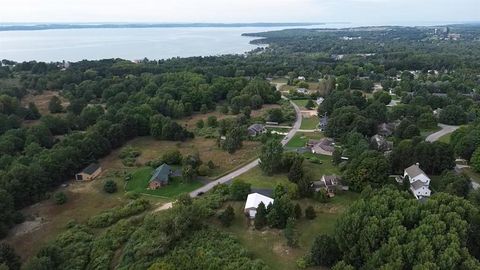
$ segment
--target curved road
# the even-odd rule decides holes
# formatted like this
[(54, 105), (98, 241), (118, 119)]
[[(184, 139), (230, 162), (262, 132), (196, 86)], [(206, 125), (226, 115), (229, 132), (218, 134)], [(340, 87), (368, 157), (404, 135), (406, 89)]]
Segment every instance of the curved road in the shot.
[[(190, 197), (195, 197), (206, 192), (210, 190), (217, 185), (225, 183), (230, 181), (235, 178), (259, 165), (259, 159), (257, 159), (236, 170), (207, 184), (196, 190), (190, 192)], [(300, 128), (302, 119), (299, 107), (294, 103), (290, 101), (296, 112), (296, 120), (293, 127), (283, 139), (282, 139), (281, 143), (284, 147), (291, 139)]]
[[(207, 192), (213, 188), (217, 185), (221, 184), (226, 183), (252, 169), (259, 165), (259, 158), (253, 161), (232, 172), (213, 181), (189, 193), (190, 197), (196, 197), (202, 194)], [(302, 117), (300, 109), (296, 104), (290, 101), (291, 105), (294, 107), (296, 114), (296, 119), (294, 124), (292, 128), (284, 138), (282, 139), (281, 144), (284, 146), (290, 141), (295, 134), (300, 128), (302, 120)], [(170, 202), (162, 205), (153, 211), (160, 211), (168, 209), (172, 207), (173, 203)], [(277, 91), (281, 86), (281, 84), (277, 84)], [(286, 98), (282, 96), (283, 99), (288, 99)]]
[(460, 126), (454, 126), (442, 124), (437, 125), (442, 128), (441, 129), (441, 130), (432, 134), (429, 135), (425, 140), (428, 142), (434, 142), (439, 140), (442, 136), (452, 133), (456, 130), (460, 128)]

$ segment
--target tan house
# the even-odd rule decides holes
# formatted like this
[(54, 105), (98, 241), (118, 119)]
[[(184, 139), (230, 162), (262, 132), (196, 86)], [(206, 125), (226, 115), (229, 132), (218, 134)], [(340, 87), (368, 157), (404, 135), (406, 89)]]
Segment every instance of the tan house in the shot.
[(101, 167), (100, 165), (96, 163), (92, 163), (81, 172), (76, 174), (74, 178), (78, 181), (89, 181), (95, 179), (102, 171)]

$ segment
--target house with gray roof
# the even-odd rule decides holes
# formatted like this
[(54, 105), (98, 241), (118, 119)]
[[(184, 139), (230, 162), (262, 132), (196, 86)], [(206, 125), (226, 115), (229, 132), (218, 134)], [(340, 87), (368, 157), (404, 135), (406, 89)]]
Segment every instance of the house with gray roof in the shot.
[(266, 133), (267, 131), (267, 130), (264, 125), (260, 124), (256, 123), (258, 124), (252, 124), (252, 125), (248, 127), (248, 132), (249, 136), (255, 136)]
[(153, 189), (152, 190), (160, 188), (168, 184), (172, 173), (172, 168), (168, 165), (164, 163), (164, 164), (155, 169), (149, 181), (149, 189)]
[(431, 193), (429, 186), (431, 180), (423, 170), (419, 166), (419, 162), (409, 167), (404, 170), (404, 181), (408, 179), (410, 186), (410, 191), (414, 194), (415, 198), (419, 200), (430, 197)]

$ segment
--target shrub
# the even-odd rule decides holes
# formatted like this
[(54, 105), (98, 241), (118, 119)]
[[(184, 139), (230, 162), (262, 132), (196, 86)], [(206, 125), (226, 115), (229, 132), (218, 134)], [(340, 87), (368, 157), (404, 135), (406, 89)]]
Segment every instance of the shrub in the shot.
[(183, 157), (181, 153), (177, 150), (169, 150), (163, 154), (161, 159), (162, 159), (163, 162), (168, 164), (171, 165), (180, 165), (182, 162)]
[(54, 194), (53, 198), (56, 204), (58, 205), (62, 205), (66, 203), (67, 201), (67, 197), (65, 193), (61, 192), (58, 192)]
[(209, 175), (210, 171), (210, 169), (207, 165), (203, 164), (199, 166), (198, 171), (198, 175), (203, 176), (205, 176)]
[(127, 217), (141, 213), (150, 207), (149, 201), (143, 199), (139, 199), (130, 202), (123, 206), (114, 208), (92, 217), (87, 221), (87, 225), (93, 228), (104, 228), (109, 226), (115, 223), (119, 220)]
[(105, 192), (110, 193), (115, 193), (117, 190), (117, 186), (116, 182), (115, 182), (112, 180), (108, 180), (104, 183), (104, 187), (103, 187)]
[(235, 179), (229, 187), (229, 193), (232, 200), (240, 201), (245, 200), (250, 192), (251, 186), (252, 185), (241, 180)]

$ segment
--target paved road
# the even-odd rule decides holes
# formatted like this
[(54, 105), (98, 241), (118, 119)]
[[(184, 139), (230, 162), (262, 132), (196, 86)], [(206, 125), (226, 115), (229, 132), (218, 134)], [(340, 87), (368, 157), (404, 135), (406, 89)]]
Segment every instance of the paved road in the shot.
[[(202, 194), (212, 189), (217, 185), (221, 184), (226, 183), (259, 165), (259, 158), (253, 161), (232, 172), (209, 183), (196, 190), (192, 191), (189, 195), (192, 197), (196, 197), (200, 194)], [(302, 119), (300, 108), (294, 103), (290, 101), (296, 112), (296, 120), (292, 128), (284, 138), (282, 139), (281, 144), (284, 146), (290, 141), (295, 134), (300, 128)], [(170, 208), (174, 205), (171, 203), (167, 203), (162, 205), (154, 210), (155, 212), (165, 210)], [(277, 91), (281, 86), (281, 84), (277, 84)], [(288, 99), (286, 98), (282, 96), (283, 99)]]
[[(191, 192), (190, 195), (191, 197), (195, 197), (201, 194), (205, 193), (210, 190), (217, 185), (220, 184), (226, 183), (239, 176), (259, 165), (259, 159), (257, 159), (236, 170), (205, 185), (198, 189)], [(292, 128), (285, 137), (284, 137), (281, 142), (284, 147), (291, 139), (300, 128), (301, 124), (301, 119), (302, 121), (300, 110), (298, 106), (295, 103), (291, 102), (292, 105), (295, 109), (297, 118)]]
[(453, 126), (441, 124), (439, 124), (439, 127), (443, 128), (441, 130), (430, 135), (426, 138), (426, 141), (429, 142), (434, 142), (439, 140), (442, 136), (452, 133), (456, 130), (460, 128), (460, 126)]

